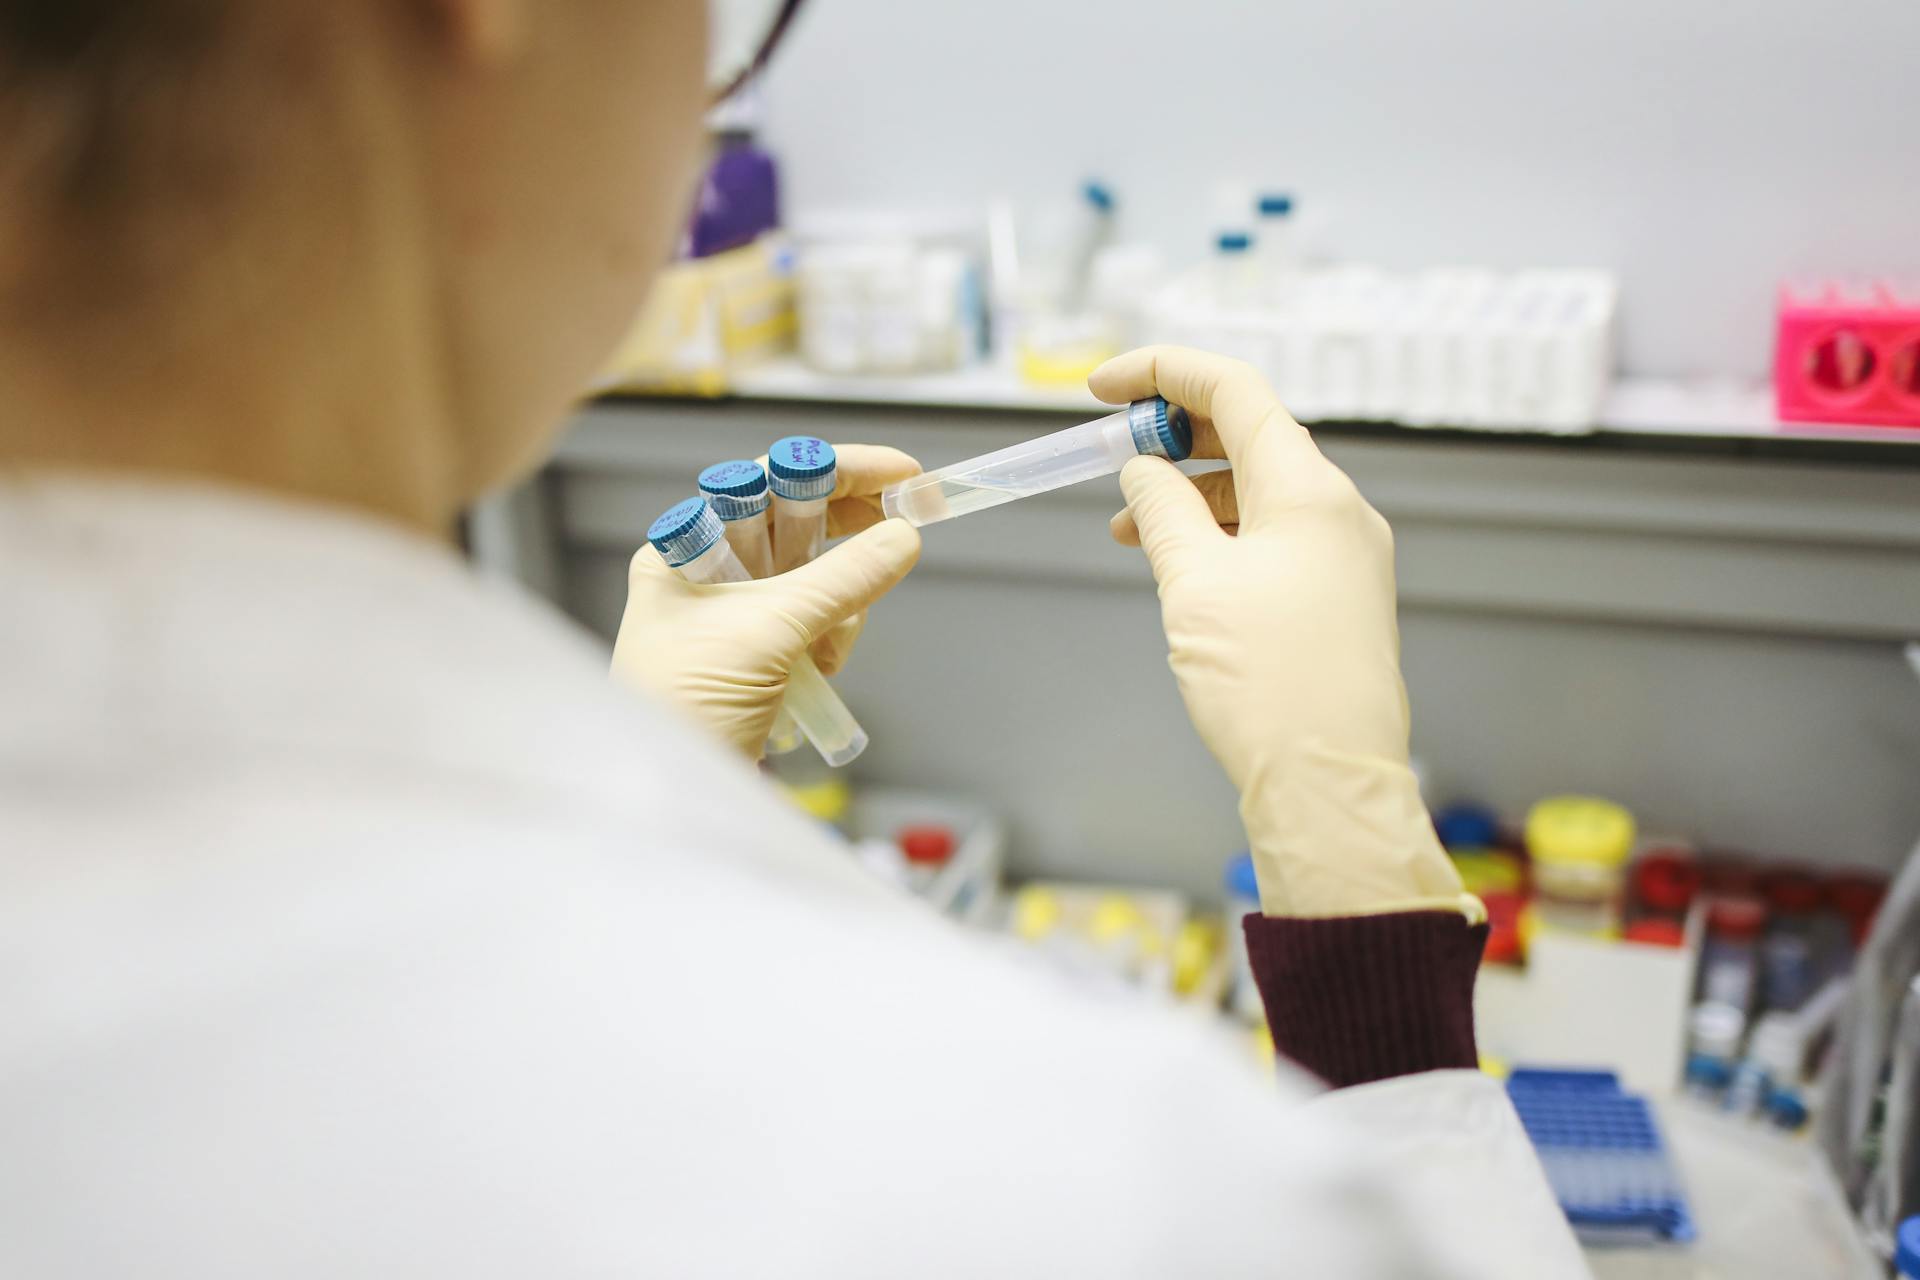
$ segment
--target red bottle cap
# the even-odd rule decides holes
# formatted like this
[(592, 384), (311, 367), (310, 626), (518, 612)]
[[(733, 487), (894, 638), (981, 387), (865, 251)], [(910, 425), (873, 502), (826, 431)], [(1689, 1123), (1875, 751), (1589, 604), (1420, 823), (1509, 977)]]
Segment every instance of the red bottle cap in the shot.
[(1639, 902), (1650, 909), (1661, 912), (1684, 913), (1701, 887), (1703, 877), (1699, 863), (1689, 851), (1666, 846), (1646, 852), (1633, 866), (1632, 881)]
[(1888, 879), (1884, 873), (1867, 869), (1845, 869), (1828, 875), (1825, 886), (1826, 897), (1832, 908), (1846, 918), (1849, 923), (1855, 945), (1863, 942), (1875, 915), (1887, 891)]
[(1626, 940), (1651, 945), (1676, 948), (1684, 947), (1685, 933), (1684, 926), (1680, 920), (1664, 917), (1647, 917), (1636, 921), (1626, 927), (1623, 935)]
[(1749, 940), (1758, 938), (1764, 929), (1767, 917), (1767, 908), (1764, 901), (1754, 896), (1732, 896), (1713, 899), (1709, 907), (1707, 921), (1708, 930), (1711, 935), (1734, 940)]
[(924, 866), (937, 866), (948, 862), (956, 847), (956, 838), (950, 827), (930, 824), (903, 828), (897, 832), (896, 841), (908, 862)]
[(1761, 894), (1775, 911), (1785, 914), (1809, 914), (1820, 909), (1825, 898), (1824, 887), (1816, 872), (1797, 864), (1781, 864), (1761, 872), (1759, 883)]
[(1492, 891), (1480, 895), (1488, 913), (1489, 931), (1482, 958), (1484, 964), (1518, 964), (1522, 958), (1519, 919), (1524, 903), (1520, 893), (1509, 891)]
[(1748, 895), (1757, 892), (1758, 878), (1752, 858), (1742, 854), (1727, 852), (1718, 852), (1701, 856), (1698, 864), (1702, 873), (1702, 886), (1706, 893), (1716, 895)]

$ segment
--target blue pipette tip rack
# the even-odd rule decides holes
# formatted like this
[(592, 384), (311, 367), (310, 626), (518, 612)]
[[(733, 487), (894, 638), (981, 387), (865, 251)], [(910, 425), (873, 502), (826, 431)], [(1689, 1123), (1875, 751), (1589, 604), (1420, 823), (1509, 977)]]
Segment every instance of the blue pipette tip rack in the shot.
[(1683, 1189), (1646, 1099), (1623, 1090), (1613, 1072), (1519, 1069), (1508, 1080), (1509, 1096), (1541, 1160), (1550, 1183), (1577, 1235), (1585, 1242), (1619, 1244), (1692, 1241), (1697, 1233)]

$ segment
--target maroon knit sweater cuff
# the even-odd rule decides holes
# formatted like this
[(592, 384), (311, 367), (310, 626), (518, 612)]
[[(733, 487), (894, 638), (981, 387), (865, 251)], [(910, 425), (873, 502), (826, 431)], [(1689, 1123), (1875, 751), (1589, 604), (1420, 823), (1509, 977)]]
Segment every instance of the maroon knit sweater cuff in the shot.
[(1469, 926), (1460, 914), (1442, 911), (1413, 911), (1370, 916), (1326, 918), (1278, 918), (1248, 913), (1243, 922), (1252, 972), (1262, 995), (1277, 1052), (1337, 1087), (1437, 1069), (1478, 1066), (1473, 1015), (1473, 989), (1488, 926)]

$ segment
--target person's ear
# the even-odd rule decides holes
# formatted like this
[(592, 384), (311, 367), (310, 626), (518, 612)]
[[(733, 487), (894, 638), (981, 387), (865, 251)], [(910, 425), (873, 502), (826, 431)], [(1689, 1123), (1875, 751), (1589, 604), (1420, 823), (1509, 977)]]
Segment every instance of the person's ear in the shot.
[(475, 65), (494, 65), (514, 59), (522, 50), (526, 37), (529, 0), (412, 0), (434, 38), (439, 42), (445, 54), (462, 62)]

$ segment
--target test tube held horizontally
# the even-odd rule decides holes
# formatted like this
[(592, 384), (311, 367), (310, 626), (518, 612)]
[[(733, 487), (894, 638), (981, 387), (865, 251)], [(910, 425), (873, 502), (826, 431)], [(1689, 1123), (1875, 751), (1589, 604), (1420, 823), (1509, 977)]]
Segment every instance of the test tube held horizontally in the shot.
[(1118, 472), (1131, 458), (1145, 454), (1180, 462), (1192, 453), (1191, 425), (1186, 411), (1155, 397), (1133, 402), (1127, 408), (1086, 423), (931, 471), (889, 487), (881, 496), (884, 514), (923, 526)]
[[(752, 579), (724, 536), (724, 526), (706, 498), (691, 498), (673, 507), (653, 524), (647, 537), (669, 565), (689, 581), (699, 583), (747, 582)], [(829, 765), (840, 768), (859, 756), (867, 745), (868, 737), (809, 656), (802, 654), (789, 673), (785, 705), (800, 729)]]

